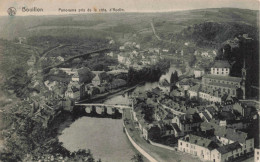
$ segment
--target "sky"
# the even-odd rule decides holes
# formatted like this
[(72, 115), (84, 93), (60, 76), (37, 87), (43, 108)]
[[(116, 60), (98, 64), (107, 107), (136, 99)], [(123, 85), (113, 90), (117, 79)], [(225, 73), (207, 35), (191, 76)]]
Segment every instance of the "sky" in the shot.
[[(122, 9), (126, 12), (160, 12), (175, 11), (195, 9), (208, 8), (219, 8), (226, 7), (259, 10), (259, 4), (260, 0), (0, 0), (0, 16), (6, 16), (8, 15), (7, 11), (9, 7), (14, 7), (17, 11), (16, 15), (22, 16), (31, 15), (46, 15), (69, 14), (79, 14), (78, 9), (85, 9), (85, 12), (80, 13), (87, 13), (87, 8), (91, 9), (92, 13), (94, 9), (99, 9), (104, 8), (108, 11), (112, 8)], [(43, 12), (23, 12), (22, 7), (32, 8), (35, 7), (43, 9)], [(62, 12), (58, 9), (76, 9), (78, 12)]]

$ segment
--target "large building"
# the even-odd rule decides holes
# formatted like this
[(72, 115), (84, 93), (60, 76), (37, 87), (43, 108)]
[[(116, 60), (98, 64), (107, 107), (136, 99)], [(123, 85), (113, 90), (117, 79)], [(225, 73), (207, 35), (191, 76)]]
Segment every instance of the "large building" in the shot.
[[(228, 97), (232, 97), (241, 98), (245, 99), (245, 91), (246, 71), (245, 64), (244, 62), (244, 66), (242, 69), (242, 77), (235, 77), (229, 76), (230, 72), (230, 66), (228, 62), (227, 61), (223, 61), (217, 60), (211, 69), (211, 74), (204, 75), (202, 78), (202, 84), (201, 88), (198, 92), (198, 97), (208, 101), (221, 103), (222, 102)], [(196, 93), (192, 93), (193, 97)]]
[[(179, 139), (178, 142), (178, 150), (198, 157), (202, 160), (205, 161), (221, 162), (234, 161), (241, 156), (245, 155), (244, 154), (243, 146), (238, 142), (235, 142), (228, 144), (222, 146), (210, 139), (191, 134), (189, 134), (184, 137)], [(255, 152), (256, 156), (258, 151), (258, 155), (259, 155), (259, 151), (257, 149)], [(255, 157), (257, 159), (258, 156)]]
[(209, 139), (201, 137), (194, 135), (190, 134), (178, 140), (178, 150), (182, 152), (187, 152), (185, 153), (191, 154), (198, 157), (203, 160), (211, 160), (211, 150), (212, 150), (218, 147), (218, 145), (214, 142)]
[(215, 75), (228, 76), (229, 76), (230, 72), (230, 67), (231, 67), (229, 63), (227, 62), (229, 61), (223, 60), (217, 60), (211, 68), (211, 74)]

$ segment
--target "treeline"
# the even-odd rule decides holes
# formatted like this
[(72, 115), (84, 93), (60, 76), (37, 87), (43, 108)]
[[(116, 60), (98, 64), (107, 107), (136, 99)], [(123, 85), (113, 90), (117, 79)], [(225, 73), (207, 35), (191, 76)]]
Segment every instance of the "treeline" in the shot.
[(85, 26), (87, 27), (94, 26), (101, 23), (105, 22), (106, 21), (96, 20), (97, 21), (91, 20), (87, 20), (81, 21), (83, 20), (77, 20), (72, 17), (63, 17), (61, 18), (55, 18), (45, 21), (39, 25), (37, 26)]
[(105, 33), (94, 31), (77, 30), (75, 29), (72, 30), (68, 29), (59, 29), (58, 31), (54, 29), (50, 30), (47, 30), (50, 32), (44, 33), (44, 32), (38, 35), (33, 35), (27, 38), (27, 43), (34, 46), (42, 46), (42, 44), (50, 44), (48, 45), (57, 44), (87, 44), (89, 43), (94, 45), (97, 46), (100, 44), (104, 44), (108, 42), (109, 41), (105, 39)]
[(157, 64), (153, 65), (150, 67), (143, 68), (140, 70), (136, 70), (133, 68), (129, 68), (128, 72), (128, 76), (127, 80), (129, 85), (137, 84), (137, 83), (145, 81), (151, 82), (158, 81), (162, 74), (166, 72), (169, 69), (170, 65), (170, 61), (166, 60), (160, 60)]
[(209, 22), (203, 22), (205, 23), (196, 24), (188, 27), (174, 37), (175, 42), (176, 41), (181, 40), (192, 40), (197, 43), (196, 44), (197, 46), (204, 47), (211, 47), (215, 48), (225, 41), (239, 35), (240, 34), (249, 34), (249, 36), (254, 38), (257, 39), (257, 34), (258, 36), (257, 30), (255, 27), (248, 25), (239, 23), (227, 22), (223, 23)]

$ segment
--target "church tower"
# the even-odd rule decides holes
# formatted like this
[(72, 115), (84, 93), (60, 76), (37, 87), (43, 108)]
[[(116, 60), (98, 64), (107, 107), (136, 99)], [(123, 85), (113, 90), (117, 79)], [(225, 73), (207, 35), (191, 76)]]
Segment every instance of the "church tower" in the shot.
[(241, 69), (242, 75), (242, 83), (241, 88), (243, 92), (243, 99), (247, 98), (245, 96), (246, 91), (245, 93), (246, 81), (247, 69), (246, 68), (245, 59), (244, 57), (243, 64), (243, 68)]

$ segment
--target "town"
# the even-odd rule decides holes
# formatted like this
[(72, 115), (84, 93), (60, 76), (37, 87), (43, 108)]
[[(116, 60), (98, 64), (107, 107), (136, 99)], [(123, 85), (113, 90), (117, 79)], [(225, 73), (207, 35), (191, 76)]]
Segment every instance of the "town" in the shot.
[[(210, 161), (215, 162), (238, 161), (260, 161), (259, 74), (258, 38), (248, 30), (236, 31), (232, 34), (235, 25), (226, 26), (220, 23), (207, 21), (185, 27), (181, 32), (173, 34), (164, 33), (163, 28), (168, 26), (171, 22), (151, 19), (137, 30), (121, 23), (117, 26), (98, 31), (91, 29), (87, 32), (77, 28), (77, 32), (66, 33), (60, 28), (56, 36), (55, 29), (46, 35), (18, 36), (11, 40), (0, 40), (5, 47), (3, 56), (5, 60), (1, 66), (4, 80), (1, 84), (4, 96), (1, 96), (0, 123), (4, 123), (0, 130), (0, 161), (76, 161), (95, 161), (101, 152), (113, 154), (109, 151), (125, 154), (130, 151), (133, 156), (131, 160), (128, 155), (122, 159), (103, 158), (108, 161)], [(76, 25), (89, 27), (93, 26), (103, 28), (104, 20), (96, 21), (75, 21)], [(57, 28), (57, 22), (50, 19), (48, 22), (28, 29), (31, 33), (40, 26)], [(58, 18), (61, 24), (69, 25), (75, 20), (63, 18)], [(229, 36), (222, 40), (222, 30), (231, 32)], [(99, 150), (95, 147), (103, 140), (107, 142)], [(117, 152), (117, 148), (111, 147), (118, 144), (121, 152)], [(210, 39), (217, 30), (216, 39)], [(108, 124), (99, 124), (103, 121)], [(103, 134), (111, 139), (104, 138)], [(225, 13), (224, 9), (218, 10)]]

